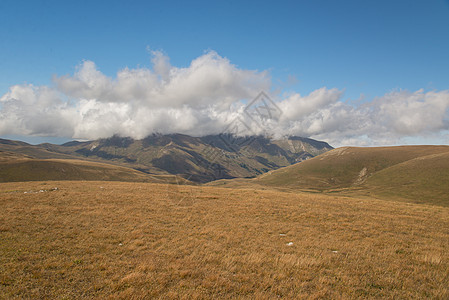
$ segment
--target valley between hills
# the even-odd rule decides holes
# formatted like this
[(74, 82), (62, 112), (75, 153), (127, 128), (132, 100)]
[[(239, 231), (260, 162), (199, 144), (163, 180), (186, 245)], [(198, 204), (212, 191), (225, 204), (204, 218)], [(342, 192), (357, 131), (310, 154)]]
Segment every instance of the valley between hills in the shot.
[(217, 298), (268, 299), (275, 298), (302, 299), (343, 298), (376, 299), (380, 298), (445, 299), (449, 298), (449, 188), (449, 146), (347, 147), (333, 149), (328, 143), (296, 137), (283, 140), (272, 140), (261, 137), (237, 140), (237, 149), (223, 137), (215, 136), (197, 138), (181, 135), (153, 136), (138, 141), (119, 137), (87, 142), (73, 142), (62, 145), (31, 145), (18, 141), (0, 140), (0, 266), (0, 298), (23, 298), (204, 299)]

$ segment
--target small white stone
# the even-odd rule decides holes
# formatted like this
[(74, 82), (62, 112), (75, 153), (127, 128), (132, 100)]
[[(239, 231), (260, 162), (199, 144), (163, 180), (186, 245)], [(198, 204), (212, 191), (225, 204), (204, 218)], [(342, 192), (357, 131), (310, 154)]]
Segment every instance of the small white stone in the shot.
[(285, 245), (289, 246), (292, 246), (293, 244), (293, 242), (290, 242)]

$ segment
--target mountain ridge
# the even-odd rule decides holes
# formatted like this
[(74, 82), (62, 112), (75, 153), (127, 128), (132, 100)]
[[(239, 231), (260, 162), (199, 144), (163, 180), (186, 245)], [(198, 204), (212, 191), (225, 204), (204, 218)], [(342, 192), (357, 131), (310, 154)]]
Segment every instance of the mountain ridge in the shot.
[(74, 159), (113, 164), (137, 170), (148, 174), (161, 175), (178, 175), (189, 181), (202, 183), (225, 178), (251, 178), (269, 171), (311, 158), (334, 148), (327, 143), (307, 138), (293, 137), (277, 140), (262, 136), (237, 137), (228, 134), (212, 135), (200, 137), (194, 137), (182, 134), (153, 134), (143, 139), (137, 140), (127, 137), (113, 136), (108, 138), (91, 141), (72, 141), (59, 145), (47, 143), (32, 145), (22, 142), (6, 140), (0, 140), (0, 150), (13, 152), (28, 156), (35, 159)]

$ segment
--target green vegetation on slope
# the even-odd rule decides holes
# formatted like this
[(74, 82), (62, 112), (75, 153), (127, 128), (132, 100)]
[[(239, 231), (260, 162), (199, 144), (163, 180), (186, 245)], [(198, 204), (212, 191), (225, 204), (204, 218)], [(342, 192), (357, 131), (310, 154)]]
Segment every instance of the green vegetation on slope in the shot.
[(436, 154), (420, 157), (395, 165), (377, 172), (367, 179), (363, 186), (373, 194), (385, 197), (400, 197), (409, 199), (417, 203), (431, 203), (439, 205), (449, 206), (449, 152)]
[(449, 147), (445, 146), (401, 146), (397, 147), (378, 147), (368, 148), (348, 147), (338, 148), (306, 161), (259, 176), (256, 181), (261, 184), (295, 188), (324, 190), (341, 188), (345, 188), (363, 182), (364, 179), (374, 173), (391, 166), (411, 159), (425, 155), (449, 152)]
[(449, 146), (399, 146), (397, 147), (379, 147), (367, 148), (347, 147), (335, 149), (303, 162), (264, 174), (252, 180), (222, 181), (217, 182), (211, 185), (235, 187), (245, 185), (254, 185), (291, 190), (326, 192), (338, 192), (350, 195), (367, 195), (371, 194), (385, 198), (390, 197), (403, 198), (408, 201), (449, 206), (449, 151)]

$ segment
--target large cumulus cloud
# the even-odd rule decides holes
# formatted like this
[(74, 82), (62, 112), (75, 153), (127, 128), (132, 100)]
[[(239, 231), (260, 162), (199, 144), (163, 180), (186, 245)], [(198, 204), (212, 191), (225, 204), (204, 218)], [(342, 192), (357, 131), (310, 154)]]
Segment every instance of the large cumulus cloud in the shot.
[(126, 68), (118, 72), (116, 78), (109, 78), (98, 70), (94, 62), (85, 60), (79, 67), (73, 76), (53, 77), (54, 87), (38, 87), (31, 85), (18, 85), (11, 87), (9, 92), (1, 97), (0, 126), (0, 134), (42, 135), (61, 136), (83, 139), (93, 139), (106, 137), (116, 134), (138, 138), (142, 138), (154, 132), (167, 133), (175, 132), (199, 135), (218, 133), (232, 115), (241, 106), (237, 103), (243, 99), (250, 99), (261, 90), (270, 89), (270, 80), (268, 72), (239, 69), (224, 58), (213, 52), (209, 52), (192, 61), (188, 68), (179, 68), (171, 66), (168, 57), (160, 52), (153, 52), (153, 69), (142, 68), (134, 69)]
[[(152, 68), (122, 69), (112, 79), (98, 70), (94, 62), (86, 60), (80, 64), (74, 75), (54, 76), (52, 87), (27, 85), (16, 85), (0, 98), (0, 134), (51, 136), (67, 137), (79, 139), (94, 139), (108, 137), (114, 134), (142, 138), (152, 133), (183, 133), (196, 136), (221, 133), (234, 118), (244, 116), (245, 104), (261, 91), (271, 91), (271, 75), (266, 71), (247, 70), (239, 68), (226, 59), (211, 51), (193, 60), (187, 68), (179, 68), (171, 65), (168, 57), (160, 52), (152, 52)], [(286, 96), (272, 95), (283, 114), (269, 125), (269, 133), (277, 136), (296, 135), (323, 139), (335, 145), (353, 144), (396, 144), (408, 137), (437, 136), (441, 139), (446, 139), (449, 128), (449, 91), (394, 91), (368, 102), (356, 106), (344, 103), (344, 91), (322, 87), (304, 96), (292, 92)], [(249, 119), (244, 119), (254, 133), (266, 133), (267, 129)]]

